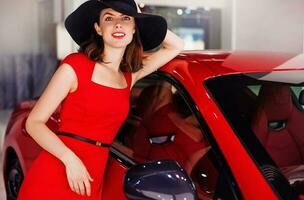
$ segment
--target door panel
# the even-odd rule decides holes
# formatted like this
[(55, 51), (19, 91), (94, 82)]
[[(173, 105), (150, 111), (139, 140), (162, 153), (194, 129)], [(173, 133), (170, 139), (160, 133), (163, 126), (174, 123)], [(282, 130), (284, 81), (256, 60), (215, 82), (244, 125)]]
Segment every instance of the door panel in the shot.
[(125, 172), (126, 174), (127, 168), (123, 164), (116, 159), (112, 157), (111, 156), (107, 164), (107, 167), (104, 178), (103, 195), (103, 199), (108, 200), (112, 200), (116, 199), (123, 200), (127, 200), (123, 190), (123, 179)]

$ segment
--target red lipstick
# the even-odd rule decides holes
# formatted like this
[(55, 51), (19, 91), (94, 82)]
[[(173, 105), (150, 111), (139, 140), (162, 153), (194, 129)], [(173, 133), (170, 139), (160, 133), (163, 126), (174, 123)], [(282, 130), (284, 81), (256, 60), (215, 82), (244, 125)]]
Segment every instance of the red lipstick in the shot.
[(113, 31), (112, 36), (117, 39), (122, 39), (126, 34), (123, 32), (114, 32)]

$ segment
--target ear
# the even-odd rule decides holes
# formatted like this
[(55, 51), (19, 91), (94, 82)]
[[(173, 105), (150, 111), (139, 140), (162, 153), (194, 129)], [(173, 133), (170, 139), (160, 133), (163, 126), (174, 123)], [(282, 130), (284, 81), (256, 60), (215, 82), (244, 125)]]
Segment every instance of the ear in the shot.
[(95, 21), (94, 23), (94, 27), (98, 35), (102, 36), (101, 28), (99, 26)]

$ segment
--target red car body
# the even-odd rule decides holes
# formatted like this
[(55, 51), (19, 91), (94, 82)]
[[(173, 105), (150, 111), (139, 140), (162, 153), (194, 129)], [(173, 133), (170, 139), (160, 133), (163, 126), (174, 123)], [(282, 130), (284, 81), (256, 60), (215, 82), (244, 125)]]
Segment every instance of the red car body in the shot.
[[(231, 174), (236, 185), (237, 190), (234, 196), (235, 199), (243, 198), (244, 199), (284, 199), (285, 197), (267, 180), (257, 164), (231, 126), (221, 109), (204, 84), (205, 81), (214, 78), (234, 74), (261, 72), (304, 70), (304, 61), (303, 57), (294, 62), (290, 62), (300, 55), (283, 53), (248, 52), (206, 51), (185, 51), (160, 69), (156, 73), (161, 73), (169, 77), (182, 86), (186, 90), (211, 133), (217, 150), (226, 164), (221, 167), (227, 167)], [(26, 174), (32, 162), (41, 150), (26, 132), (24, 124), (27, 116), (35, 103), (35, 100), (30, 100), (21, 103), (16, 107), (12, 114), (6, 130), (5, 139), (3, 150), (3, 169), (5, 182), (8, 183), (9, 176), (13, 176), (7, 166), (14, 164), (11, 160), (16, 159), (19, 161), (22, 172)], [(129, 166), (118, 156), (122, 154), (125, 158), (130, 160), (129, 164), (133, 162), (132, 154), (128, 148), (126, 148), (118, 143), (114, 142), (112, 150), (114, 152), (110, 158), (105, 179), (104, 194), (104, 199), (126, 199), (123, 189), (123, 177)], [(47, 124), (49, 128), (55, 132), (58, 127), (60, 107), (49, 120)], [(211, 199), (212, 197), (202, 194), (200, 199)], [(132, 92), (132, 95), (139, 96), (135, 87)], [(5, 187), (9, 187), (7, 183)]]

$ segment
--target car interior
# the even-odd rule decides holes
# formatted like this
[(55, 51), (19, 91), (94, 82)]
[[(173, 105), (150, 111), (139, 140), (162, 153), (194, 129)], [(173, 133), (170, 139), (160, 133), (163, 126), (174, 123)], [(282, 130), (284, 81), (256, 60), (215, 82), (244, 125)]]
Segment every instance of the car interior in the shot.
[(131, 102), (131, 109), (128, 118), (121, 128), (113, 145), (123, 152), (129, 152), (129, 157), (139, 163), (163, 159), (171, 159), (175, 160), (187, 171), (197, 188), (198, 195), (200, 199), (213, 199), (216, 191), (219, 174), (214, 163), (214, 156), (209, 143), (205, 137), (196, 118), (185, 101), (182, 96), (173, 85), (165, 81), (158, 81), (154, 80), (152, 83), (148, 84), (144, 81), (135, 85), (132, 91)]
[(292, 91), (289, 85), (275, 84), (266, 84), (261, 87), (259, 94), (257, 109), (252, 120), (251, 125), (253, 131), (266, 150), (288, 180), (290, 184), (294, 185), (301, 194), (303, 194), (304, 168), (304, 139), (302, 136), (304, 129), (304, 112), (298, 109), (295, 103), (296, 98), (293, 98)]
[[(220, 105), (226, 116), (230, 122), (236, 129), (238, 133), (244, 140), (248, 146), (253, 146), (250, 140), (248, 129), (251, 131), (268, 154), (277, 167), (285, 177), (289, 183), (299, 195), (304, 195), (304, 138), (302, 135), (304, 131), (304, 118), (303, 103), (300, 97), (304, 87), (301, 85), (294, 85), (280, 82), (260, 81), (250, 79), (239, 76), (240, 77), (224, 78), (223, 82), (218, 82), (216, 87), (214, 82), (211, 91), (216, 92), (212, 95)], [(259, 148), (257, 146), (252, 148)]]

